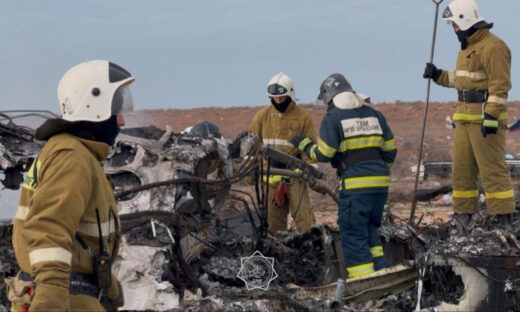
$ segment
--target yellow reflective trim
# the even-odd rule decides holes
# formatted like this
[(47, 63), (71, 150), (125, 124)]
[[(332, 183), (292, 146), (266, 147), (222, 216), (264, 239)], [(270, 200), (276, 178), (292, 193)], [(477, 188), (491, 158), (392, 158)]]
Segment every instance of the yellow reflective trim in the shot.
[(455, 71), (448, 71), (448, 86), (450, 87), (454, 87), (455, 83)]
[(335, 154), (337, 151), (337, 149), (329, 146), (320, 138), (318, 140), (318, 149), (320, 152), (321, 153), (329, 158), (332, 158)]
[(309, 155), (311, 159), (311, 160), (316, 161), (317, 161), (316, 150), (317, 146), (314, 144), (311, 148), (309, 154), (311, 155)]
[(283, 146), (287, 146), (294, 147), (288, 140), (284, 139), (265, 138), (263, 140), (263, 144), (266, 145), (272, 145), (277, 146), (275, 145)]
[[(379, 187), (388, 187), (390, 184), (390, 176), (371, 176), (369, 177), (347, 178), (343, 181), (345, 186), (345, 190), (364, 188)], [(340, 185), (340, 191), (342, 188)]]
[(36, 169), (37, 173), (39, 171), (41, 166), (41, 162), (39, 160), (37, 161), (33, 161), (28, 171), (27, 172), (22, 186), (27, 189), (31, 191), (35, 191), (37, 186), (37, 177), (32, 176), (34, 175), (35, 170), (34, 166), (36, 165)]
[(29, 208), (27, 206), (23, 206), (19, 205), (17, 210), (16, 212), (15, 219), (17, 219), (25, 221), (29, 212)]
[(495, 95), (489, 95), (487, 102), (495, 103), (500, 104), (506, 105), (507, 103), (507, 98), (500, 97)]
[(493, 120), (485, 119), (483, 122), (483, 126), (488, 127), (492, 127), (497, 128), (498, 126), (498, 122), (497, 120)]
[(392, 168), (393, 164), (391, 163), (386, 163), (388, 167), (388, 168)]
[(51, 247), (49, 248), (43, 248), (34, 250), (29, 253), (29, 258), (31, 266), (32, 266), (40, 262), (51, 261), (57, 261), (65, 263), (70, 266), (71, 262), (72, 254), (67, 250), (63, 248), (59, 247)]
[(384, 256), (383, 249), (383, 247), (381, 246), (375, 246), (371, 248), (370, 247), (371, 254), (372, 252), (372, 257), (380, 257)]
[(512, 190), (508, 190), (510, 191), (498, 192), (485, 192), (485, 195), (486, 199), (505, 199), (514, 198), (514, 191)]
[[(77, 230), (79, 233), (94, 237), (99, 237), (99, 235), (98, 224), (96, 223), (85, 222), (81, 222)], [(105, 222), (101, 223), (101, 229), (103, 236), (106, 236), (110, 234), (115, 233), (115, 224), (114, 220), (111, 220), (109, 224), (109, 222)]]
[(307, 145), (312, 143), (312, 140), (310, 138), (306, 137), (299, 143), (298, 148), (299, 149), (303, 151)]
[(348, 276), (349, 278), (353, 278), (369, 274), (374, 272), (374, 265), (371, 261), (371, 263), (368, 263), (356, 266), (349, 267), (347, 268)]
[(395, 139), (390, 139), (392, 140), (384, 141), (383, 143), (382, 150), (386, 152), (387, 151), (391, 151), (396, 149), (395, 143)]
[(479, 80), (480, 79), (487, 79), (488, 77), (486, 73), (484, 72), (472, 72), (465, 70), (456, 70), (455, 72), (455, 76), (458, 77), (462, 77)]
[(343, 140), (340, 145), (339, 150), (340, 152), (344, 152), (351, 149), (358, 149), (372, 147), (382, 147), (383, 145), (384, 140), (382, 136), (370, 136), (366, 137), (363, 137)]
[(284, 176), (280, 175), (272, 175), (268, 177), (264, 175), (263, 178), (263, 182), (265, 183), (272, 184), (276, 184), (280, 182)]
[[(455, 113), (453, 116), (453, 120), (456, 121), (481, 121), (484, 119), (483, 118), (482, 114), (471, 114), (459, 113)], [(498, 120), (506, 120), (508, 117), (507, 112), (505, 112), (500, 114)]]
[(471, 198), (478, 197), (479, 193), (478, 190), (460, 191), (453, 190), (453, 198)]

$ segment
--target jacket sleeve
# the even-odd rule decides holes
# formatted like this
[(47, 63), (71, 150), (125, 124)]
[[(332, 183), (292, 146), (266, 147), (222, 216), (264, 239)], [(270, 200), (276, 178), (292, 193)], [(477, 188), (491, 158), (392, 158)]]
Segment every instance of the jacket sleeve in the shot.
[(455, 86), (455, 73), (454, 71), (446, 70), (442, 70), (442, 72), (440, 76), (437, 81), (433, 81), (438, 85), (450, 88), (454, 88)]
[(308, 156), (313, 160), (320, 162), (329, 162), (334, 156), (338, 150), (340, 143), (340, 136), (336, 124), (328, 113), (324, 118), (320, 127), (320, 136), (318, 139), (317, 144), (313, 144), (309, 150)]
[[(316, 142), (316, 135), (312, 120), (309, 114), (307, 114), (304, 121), (304, 129), (303, 134), (307, 137), (308, 137), (314, 142)], [(303, 158), (305, 162), (311, 163), (315, 163), (317, 161), (312, 159), (307, 155), (305, 154), (306, 157)]]
[(503, 43), (492, 45), (487, 51), (486, 51), (480, 55), (482, 63), (488, 76), (488, 100), (484, 111), (498, 119), (502, 113), (506, 112), (507, 108), (506, 108), (508, 93), (511, 88), (511, 53), (508, 47)]
[(395, 145), (395, 140), (392, 132), (383, 114), (379, 113), (379, 117), (383, 133), (383, 144), (381, 148), (382, 152), (383, 160), (387, 163), (388, 167), (391, 167), (395, 160), (397, 153), (397, 149)]
[(22, 234), (27, 244), (33, 280), (36, 285), (35, 295), (31, 311), (48, 310), (65, 310), (69, 308), (69, 280), (71, 269), (73, 239), (90, 197), (92, 177), (86, 160), (81, 158), (77, 153), (71, 150), (62, 150), (44, 160), (38, 173), (38, 185), (31, 199), (29, 210)]

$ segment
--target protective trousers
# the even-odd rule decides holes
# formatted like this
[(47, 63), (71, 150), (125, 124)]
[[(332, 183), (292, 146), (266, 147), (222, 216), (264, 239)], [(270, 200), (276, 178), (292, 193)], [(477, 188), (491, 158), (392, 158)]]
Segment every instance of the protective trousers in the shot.
[(338, 214), (338, 224), (340, 228), (340, 235), (344, 258), (347, 268), (349, 278), (352, 278), (368, 274), (388, 266), (384, 258), (383, 249), (377, 231), (380, 226), (385, 203), (387, 199), (388, 193), (379, 193), (357, 194), (341, 196)]
[(453, 173), (452, 177), (454, 208), (454, 212), (460, 214), (472, 214), (478, 212), (479, 195), (477, 183), (479, 171), (484, 190), (489, 215), (514, 213), (515, 209), (514, 194), (510, 176), (505, 159), (505, 131), (506, 127), (501, 121), (497, 134), (488, 134), (487, 137), (483, 137), (480, 123), (461, 122), (456, 122), (453, 155)]
[(308, 188), (305, 181), (301, 181), (296, 179), (290, 179), (288, 184), (290, 197), (288, 204), (283, 207), (279, 207), (274, 204), (274, 196), (277, 189), (278, 183), (273, 183), (269, 184), (268, 203), (268, 215), (267, 219), (269, 232), (275, 235), (279, 231), (283, 231), (287, 230), (287, 216), (290, 211), (296, 225), (297, 230), (301, 233), (308, 231), (315, 222), (315, 218), (311, 208), (308, 191)]

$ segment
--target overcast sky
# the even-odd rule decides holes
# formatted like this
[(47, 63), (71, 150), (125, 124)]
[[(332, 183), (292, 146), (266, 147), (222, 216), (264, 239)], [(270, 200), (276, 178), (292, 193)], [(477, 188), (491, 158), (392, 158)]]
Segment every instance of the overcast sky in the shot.
[[(148, 108), (254, 105), (266, 103), (266, 83), (275, 74), (282, 70), (294, 79), (297, 96), (302, 102), (314, 101), (322, 79), (334, 72), (344, 73), (356, 89), (373, 97), (373, 101), (424, 100), (426, 84), (421, 75), (430, 50), (434, 5), (430, 0), (290, 0), (261, 0), (257, 1), (229, 0), (139, 1), (135, 0), (87, 1), (53, 0), (34, 1), (3, 1), (0, 11), (0, 109), (37, 108), (57, 111), (56, 86), (62, 74), (73, 65), (88, 59), (107, 59), (126, 67), (137, 79), (132, 88), (137, 109)], [(520, 0), (480, 0), (484, 17), (496, 23), (494, 31), (506, 41), (513, 52), (513, 61), (520, 50), (519, 25)], [(453, 68), (459, 45), (450, 26), (441, 20), (439, 26), (436, 62), (440, 67)], [(455, 98), (455, 91), (433, 87), (433, 100), (451, 100)], [(515, 86), (510, 94), (510, 99), (520, 99), (520, 93)], [(517, 63), (513, 62), (513, 79), (520, 69)], [(443, 1), (441, 13), (448, 2)]]

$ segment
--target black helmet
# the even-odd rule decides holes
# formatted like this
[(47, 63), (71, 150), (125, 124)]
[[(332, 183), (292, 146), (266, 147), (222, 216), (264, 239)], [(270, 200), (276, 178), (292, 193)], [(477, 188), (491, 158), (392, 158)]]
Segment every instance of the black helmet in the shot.
[(206, 139), (211, 138), (219, 138), (223, 137), (218, 127), (214, 124), (208, 121), (203, 121), (197, 124), (198, 125), (193, 126), (189, 133), (189, 134), (199, 136)]
[(320, 93), (317, 99), (317, 103), (322, 103), (326, 105), (329, 105), (337, 94), (344, 92), (354, 92), (353, 88), (343, 75), (338, 73), (334, 73), (328, 77), (324, 80), (320, 87)]

